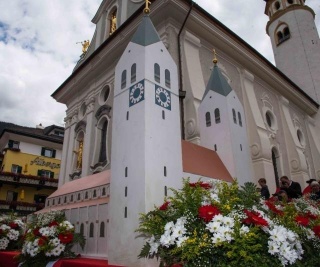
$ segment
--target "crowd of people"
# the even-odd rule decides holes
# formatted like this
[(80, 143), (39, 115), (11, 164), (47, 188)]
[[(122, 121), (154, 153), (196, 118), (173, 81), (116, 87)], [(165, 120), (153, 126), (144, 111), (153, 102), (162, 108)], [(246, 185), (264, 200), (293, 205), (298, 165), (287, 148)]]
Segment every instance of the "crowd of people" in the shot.
[(302, 197), (316, 201), (320, 201), (320, 184), (317, 180), (313, 179), (306, 181), (307, 185), (302, 192), (301, 185), (297, 182), (293, 181), (286, 176), (282, 176), (280, 179), (280, 185), (277, 189), (275, 193), (271, 195), (267, 185), (266, 179), (261, 177), (258, 181), (260, 186), (258, 189), (262, 197), (267, 200), (271, 198), (275, 200), (284, 201), (288, 202), (294, 199)]

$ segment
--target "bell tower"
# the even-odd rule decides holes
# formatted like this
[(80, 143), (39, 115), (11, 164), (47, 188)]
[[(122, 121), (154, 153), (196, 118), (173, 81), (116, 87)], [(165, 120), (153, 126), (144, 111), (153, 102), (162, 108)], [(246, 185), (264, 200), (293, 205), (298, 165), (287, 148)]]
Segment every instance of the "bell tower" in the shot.
[(270, 37), (272, 44), (276, 66), (280, 70), (287, 76), (315, 101), (320, 103), (320, 45), (319, 36), (314, 19), (315, 15), (314, 11), (305, 4), (306, 0), (263, 0), (266, 2), (265, 13), (269, 18), (266, 28), (267, 33)]

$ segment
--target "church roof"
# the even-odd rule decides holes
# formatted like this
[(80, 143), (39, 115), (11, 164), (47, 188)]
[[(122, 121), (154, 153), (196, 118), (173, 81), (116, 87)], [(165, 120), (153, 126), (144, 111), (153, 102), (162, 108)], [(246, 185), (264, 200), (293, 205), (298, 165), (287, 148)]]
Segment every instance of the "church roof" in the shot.
[(110, 170), (107, 170), (102, 172), (84, 177), (79, 179), (74, 180), (66, 183), (60, 187), (52, 194), (47, 198), (51, 198), (59, 196), (68, 194), (73, 192), (77, 192), (88, 189), (105, 185), (110, 183)]
[(160, 39), (158, 34), (153, 24), (148, 15), (144, 15), (142, 20), (133, 36), (131, 40), (131, 42), (144, 46), (148, 46), (149, 45), (160, 41)]
[(211, 178), (222, 180), (228, 182), (233, 182), (233, 179), (229, 172), (221, 160), (216, 151), (211, 150), (201, 146), (191, 143), (187, 141), (182, 141), (182, 150), (183, 172), (189, 173), (201, 176)]
[(222, 74), (217, 64), (215, 64), (211, 73), (211, 75), (207, 84), (205, 92), (203, 96), (203, 99), (210, 90), (220, 94), (224, 96), (227, 96), (232, 90), (232, 89), (229, 84), (225, 78)]

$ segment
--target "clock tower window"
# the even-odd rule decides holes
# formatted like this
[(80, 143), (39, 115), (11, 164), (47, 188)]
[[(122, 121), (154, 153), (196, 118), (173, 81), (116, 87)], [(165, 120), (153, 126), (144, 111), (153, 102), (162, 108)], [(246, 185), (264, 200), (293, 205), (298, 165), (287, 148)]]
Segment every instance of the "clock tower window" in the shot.
[(215, 118), (215, 123), (217, 124), (221, 122), (220, 113), (219, 109), (217, 107), (214, 112)]
[(156, 82), (160, 83), (160, 68), (159, 64), (155, 63), (154, 66), (154, 78)]
[(210, 112), (206, 112), (205, 116), (206, 122), (206, 127), (210, 127), (211, 125), (211, 116)]
[(131, 83), (135, 82), (136, 80), (136, 63), (134, 63), (131, 67)]
[(125, 69), (122, 73), (121, 78), (121, 89), (123, 89), (127, 86), (126, 85), (127, 72)]
[(170, 72), (167, 68), (165, 71), (165, 86), (169, 88), (171, 87)]

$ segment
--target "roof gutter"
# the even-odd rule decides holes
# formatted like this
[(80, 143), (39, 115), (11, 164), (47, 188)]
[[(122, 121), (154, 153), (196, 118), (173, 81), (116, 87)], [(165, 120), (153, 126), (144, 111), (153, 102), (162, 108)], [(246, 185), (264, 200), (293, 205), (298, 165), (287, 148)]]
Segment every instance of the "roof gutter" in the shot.
[(181, 42), (180, 40), (181, 34), (183, 30), (191, 12), (193, 7), (194, 3), (193, 1), (190, 1), (190, 7), (188, 12), (182, 25), (180, 29), (177, 37), (178, 41), (178, 50), (179, 70), (178, 68), (179, 76), (179, 96), (180, 116), (180, 121), (181, 133), (181, 137), (184, 141), (185, 139), (184, 120), (184, 101), (183, 101), (186, 95), (186, 91), (183, 90), (182, 67)]

